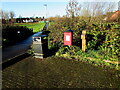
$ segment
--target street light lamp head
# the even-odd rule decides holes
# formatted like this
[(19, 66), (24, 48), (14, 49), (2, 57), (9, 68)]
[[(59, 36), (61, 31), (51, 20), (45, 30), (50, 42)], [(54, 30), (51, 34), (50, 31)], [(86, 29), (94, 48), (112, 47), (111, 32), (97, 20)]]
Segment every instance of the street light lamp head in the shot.
[(44, 4), (44, 6), (47, 6), (47, 4)]

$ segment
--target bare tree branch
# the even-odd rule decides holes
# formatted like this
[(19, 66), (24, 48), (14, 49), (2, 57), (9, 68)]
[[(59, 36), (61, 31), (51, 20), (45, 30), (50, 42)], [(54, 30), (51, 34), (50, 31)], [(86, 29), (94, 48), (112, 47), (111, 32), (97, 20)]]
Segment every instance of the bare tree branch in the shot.
[(66, 5), (66, 10), (67, 16), (71, 16), (73, 19), (74, 17), (79, 15), (79, 12), (81, 8), (81, 4), (80, 6), (76, 0), (70, 0), (67, 6)]

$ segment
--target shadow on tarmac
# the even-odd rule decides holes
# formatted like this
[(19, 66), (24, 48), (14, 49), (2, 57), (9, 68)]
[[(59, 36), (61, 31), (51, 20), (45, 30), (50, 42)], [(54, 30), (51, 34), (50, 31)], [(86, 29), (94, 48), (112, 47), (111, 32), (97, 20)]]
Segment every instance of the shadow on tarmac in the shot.
[(18, 62), (24, 59), (25, 58), (29, 57), (31, 55), (27, 53), (24, 54), (19, 56), (8, 61), (1, 64), (2, 66), (2, 70)]

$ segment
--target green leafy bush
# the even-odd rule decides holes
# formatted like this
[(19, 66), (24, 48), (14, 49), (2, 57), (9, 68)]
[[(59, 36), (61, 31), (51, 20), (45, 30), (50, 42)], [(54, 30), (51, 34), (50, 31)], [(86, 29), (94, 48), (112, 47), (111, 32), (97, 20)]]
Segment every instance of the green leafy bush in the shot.
[(120, 43), (119, 45), (120, 39), (119, 41), (120, 36), (119, 31), (120, 33), (120, 28), (118, 24), (95, 24), (97, 25), (93, 24), (91, 27), (91, 29), (87, 31), (88, 34), (93, 35), (91, 40), (87, 41), (87, 49), (90, 49), (101, 50), (105, 51), (106, 54), (111, 53), (113, 54), (111, 55), (119, 55), (119, 52), (120, 48), (119, 47)]
[(33, 34), (33, 30), (31, 29), (26, 28), (28, 27), (18, 26), (11, 26), (7, 25), (9, 26), (3, 26), (2, 31), (2, 46), (5, 47), (9, 45), (15, 44), (15, 43), (20, 41), (23, 40), (29, 36)]
[(57, 56), (61, 56), (62, 54), (66, 55), (64, 54), (71, 56), (76, 55), (76, 52), (80, 50), (80, 48), (76, 46), (61, 46), (59, 50), (56, 54)]
[[(118, 69), (118, 64), (112, 64), (104, 61), (102, 60), (114, 61), (118, 62), (118, 61), (120, 54), (120, 43), (119, 45), (120, 39), (120, 28), (119, 24), (115, 23), (96, 23), (98, 22), (93, 23), (89, 23), (84, 20), (82, 21), (80, 18), (76, 17), (74, 19), (70, 18), (61, 18), (57, 21), (53, 25), (49, 27), (50, 32), (51, 30), (50, 37), (53, 40), (51, 41), (52, 45), (53, 45), (57, 44), (59, 47), (59, 49), (57, 53), (55, 54), (58, 56), (63, 56), (63, 57), (79, 59), (96, 65), (100, 65), (112, 67), (117, 67)], [(63, 32), (68, 29), (72, 29), (74, 31), (73, 34), (73, 46), (67, 47), (69, 46), (63, 46)], [(86, 52), (82, 52), (81, 49), (82, 42), (81, 37), (82, 30), (86, 30), (87, 31), (86, 36), (86, 48), (87, 46)], [(76, 52), (76, 47), (79, 48)]]
[(78, 61), (86, 62), (90, 63), (96, 66), (108, 67), (111, 68), (120, 69), (118, 66), (118, 64), (114, 64), (106, 62), (104, 62), (108, 60), (111, 61), (115, 61), (113, 60), (118, 61), (118, 57), (114, 58), (112, 58), (109, 56), (106, 57), (103, 52), (99, 50), (100, 51), (93, 50), (89, 50), (85, 52), (82, 51), (79, 47), (75, 46), (61, 46), (59, 50), (57, 51), (55, 55), (59, 57), (63, 57), (71, 59), (75, 59), (73, 60)]

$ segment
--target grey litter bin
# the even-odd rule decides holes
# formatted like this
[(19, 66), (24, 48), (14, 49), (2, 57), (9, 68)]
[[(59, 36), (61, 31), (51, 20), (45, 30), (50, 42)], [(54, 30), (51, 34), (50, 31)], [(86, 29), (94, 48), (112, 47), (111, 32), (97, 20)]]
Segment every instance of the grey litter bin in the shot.
[(36, 58), (41, 58), (42, 59), (46, 57), (48, 49), (48, 35), (40, 35), (33, 37), (33, 49), (35, 57)]

